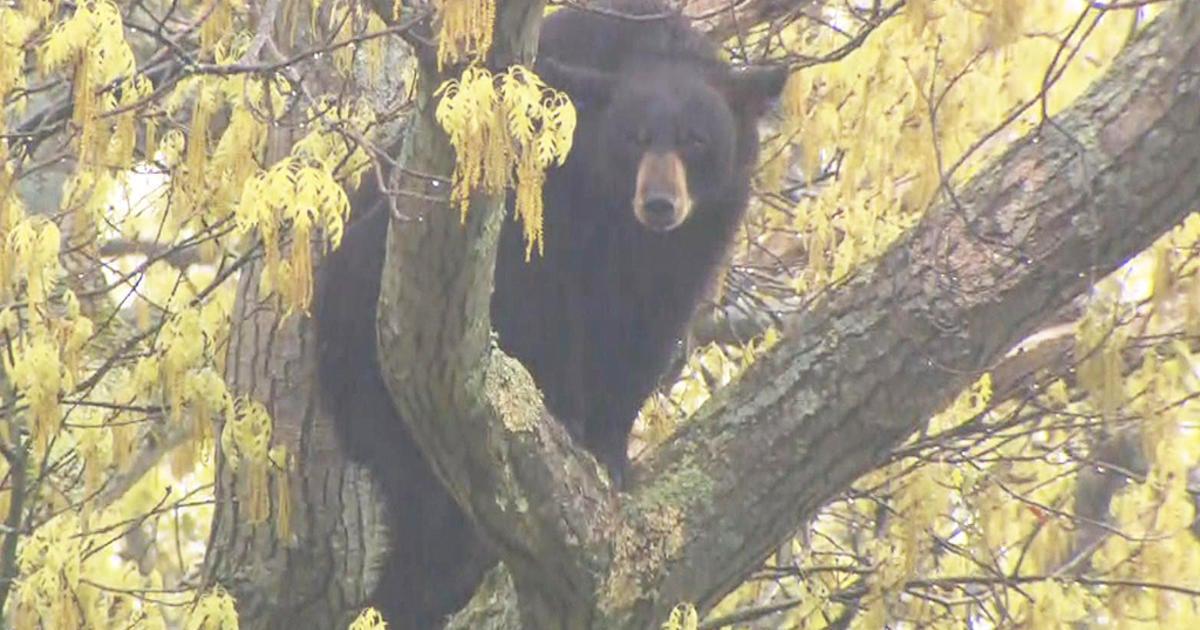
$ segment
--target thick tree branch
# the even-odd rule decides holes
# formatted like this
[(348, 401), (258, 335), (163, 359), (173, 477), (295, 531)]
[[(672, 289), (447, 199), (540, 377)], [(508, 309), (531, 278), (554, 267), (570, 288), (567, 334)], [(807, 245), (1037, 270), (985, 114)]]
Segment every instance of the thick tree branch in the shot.
[[(521, 592), (524, 617), (533, 628), (589, 628), (597, 563), (606, 552), (604, 515), (612, 513), (612, 496), (591, 460), (577, 457), (564, 430), (545, 413), (533, 381), (519, 364), (495, 351), (490, 328), (489, 307), (497, 239), (504, 208), (503, 199), (477, 199), (463, 224), (456, 209), (446, 203), (447, 186), (430, 178), (405, 175), (413, 172), (450, 177), (453, 154), (433, 116), (432, 91), (445, 79), (427, 62), (421, 71), (416, 117), (399, 160), (403, 166), (400, 187), (424, 193), (402, 204), (402, 217), (392, 217), (378, 312), (382, 367), (397, 407), (443, 482), (503, 555)], [(497, 34), (491, 55), (493, 67), (531, 62), (543, 5), (540, 0), (515, 0), (497, 4)]]

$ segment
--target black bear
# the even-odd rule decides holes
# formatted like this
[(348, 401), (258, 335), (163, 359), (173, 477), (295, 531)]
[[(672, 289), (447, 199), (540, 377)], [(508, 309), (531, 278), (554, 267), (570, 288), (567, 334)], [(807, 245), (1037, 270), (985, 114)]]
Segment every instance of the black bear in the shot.
[[(535, 70), (547, 83), (570, 94), (579, 114), (574, 146), (564, 165), (549, 172), (543, 189), (545, 251), (526, 263), (522, 230), (515, 221), (506, 221), (500, 237), (491, 312), (500, 347), (525, 365), (544, 394), (547, 408), (620, 484), (626, 474), (628, 433), (641, 405), (657, 385), (690, 318), (726, 254), (745, 209), (758, 150), (757, 119), (781, 89), (787, 73), (781, 68), (733, 71), (713, 46), (661, 0), (608, 0), (599, 12), (565, 7), (545, 19)], [(388, 216), (385, 203), (365, 190), (354, 206), (359, 219), (348, 228), (341, 247), (327, 258), (319, 272), (315, 310), (321, 395), (350, 457), (365, 464), (384, 491), (391, 515), (392, 548), (371, 603), (381, 609), (392, 628), (426, 630), (463, 605), (495, 557), (433, 475), (396, 412), (380, 376), (376, 352), (375, 317)]]

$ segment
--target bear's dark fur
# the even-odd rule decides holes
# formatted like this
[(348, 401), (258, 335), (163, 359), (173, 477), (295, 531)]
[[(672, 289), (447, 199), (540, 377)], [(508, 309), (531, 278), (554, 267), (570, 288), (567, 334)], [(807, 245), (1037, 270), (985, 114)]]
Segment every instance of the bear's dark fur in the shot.
[[(734, 74), (683, 17), (669, 15), (660, 0), (609, 0), (600, 14), (566, 7), (545, 19), (536, 70), (550, 85), (569, 92), (579, 112), (575, 144), (565, 164), (549, 173), (544, 188), (545, 252), (528, 263), (520, 224), (507, 219), (500, 237), (491, 312), (500, 347), (526, 366), (545, 395), (546, 408), (621, 482), (627, 468), (627, 436), (640, 407), (657, 384), (704, 291), (718, 269), (746, 207), (758, 143), (755, 125), (767, 101), (780, 91), (786, 73), (779, 69)], [(375, 317), (388, 216), (384, 202), (365, 190), (354, 206), (358, 219), (348, 228), (341, 247), (327, 258), (319, 273), (315, 311), (322, 401), (335, 420), (348, 456), (365, 464), (384, 491), (391, 512), (392, 550), (371, 603), (381, 609), (392, 628), (426, 630), (463, 605), (495, 557), (433, 475), (395, 410), (381, 378), (376, 352)], [(646, 16), (664, 14), (661, 19), (630, 20), (611, 16), (612, 12)]]

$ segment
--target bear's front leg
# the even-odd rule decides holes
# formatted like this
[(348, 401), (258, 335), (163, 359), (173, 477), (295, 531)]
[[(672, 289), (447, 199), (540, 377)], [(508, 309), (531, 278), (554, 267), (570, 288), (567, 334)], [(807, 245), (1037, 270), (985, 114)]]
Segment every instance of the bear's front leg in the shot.
[(637, 414), (636, 408), (632, 413), (623, 409), (619, 414), (611, 402), (602, 413), (595, 417), (585, 428), (584, 446), (593, 454), (609, 475), (615, 489), (623, 491), (631, 480), (630, 474), (631, 464), (628, 455), (628, 437), (633, 421)]

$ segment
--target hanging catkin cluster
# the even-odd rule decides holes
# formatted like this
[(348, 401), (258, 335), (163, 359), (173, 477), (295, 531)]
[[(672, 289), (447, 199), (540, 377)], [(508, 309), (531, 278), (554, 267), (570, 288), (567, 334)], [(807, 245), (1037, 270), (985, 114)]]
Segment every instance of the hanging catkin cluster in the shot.
[(566, 94), (549, 88), (532, 72), (521, 66), (513, 66), (497, 76), (478, 66), (467, 67), (459, 79), (447, 81), (437, 92), (440, 98), (435, 114), (456, 153), (451, 197), (465, 215), (472, 192), (479, 191), (491, 195), (501, 194), (509, 183), (515, 184), (517, 214), (521, 217), (525, 230), (528, 258), (536, 244), (541, 253), (542, 221), (541, 189), (546, 168), (564, 160), (571, 146), (576, 121), (574, 108)]

